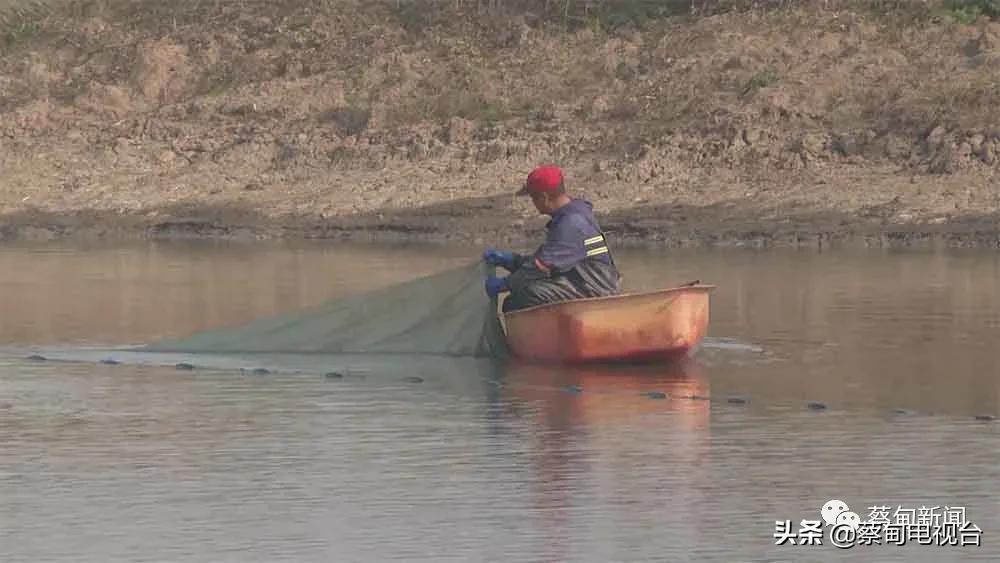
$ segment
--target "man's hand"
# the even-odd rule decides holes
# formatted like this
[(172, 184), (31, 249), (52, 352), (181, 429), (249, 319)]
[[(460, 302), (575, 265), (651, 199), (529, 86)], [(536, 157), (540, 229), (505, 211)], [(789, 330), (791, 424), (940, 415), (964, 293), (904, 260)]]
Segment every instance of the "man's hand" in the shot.
[(494, 277), (488, 277), (485, 282), (485, 288), (487, 295), (491, 298), (495, 298), (500, 293), (508, 290), (507, 279), (493, 276)]
[(534, 259), (534, 263), (537, 269), (547, 275), (551, 275), (551, 268), (537, 257)]
[(512, 252), (493, 249), (487, 249), (483, 254), (483, 259), (486, 263), (503, 267), (509, 271), (514, 270), (514, 257)]

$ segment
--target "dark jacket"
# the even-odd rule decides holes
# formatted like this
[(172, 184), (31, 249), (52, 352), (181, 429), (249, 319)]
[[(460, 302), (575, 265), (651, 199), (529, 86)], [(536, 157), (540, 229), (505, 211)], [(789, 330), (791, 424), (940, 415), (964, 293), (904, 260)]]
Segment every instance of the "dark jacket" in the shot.
[(611, 265), (612, 261), (602, 232), (593, 214), (593, 206), (589, 201), (575, 199), (555, 212), (546, 226), (547, 232), (546, 239), (536, 252), (534, 256), (551, 269), (558, 272), (566, 272), (581, 262), (589, 258)]
[[(511, 292), (504, 304), (504, 310), (509, 311), (549, 303), (581, 298), (615, 295), (621, 293), (621, 277), (616, 267), (605, 237), (593, 215), (592, 204), (584, 200), (576, 199), (553, 213), (551, 219), (546, 226), (546, 239), (533, 255), (515, 255), (515, 269), (508, 278), (508, 286)], [(536, 260), (542, 263), (543, 268), (537, 267)]]

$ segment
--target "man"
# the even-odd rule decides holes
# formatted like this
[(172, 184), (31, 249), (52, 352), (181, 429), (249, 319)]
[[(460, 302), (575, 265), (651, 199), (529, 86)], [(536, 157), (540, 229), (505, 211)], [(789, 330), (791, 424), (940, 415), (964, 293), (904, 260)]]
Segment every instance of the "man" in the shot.
[(604, 236), (593, 214), (591, 202), (572, 198), (566, 192), (563, 174), (560, 168), (555, 166), (541, 166), (530, 173), (524, 186), (517, 194), (530, 196), (538, 212), (551, 216), (545, 241), (533, 255), (523, 255), (501, 250), (487, 249), (482, 257), (487, 263), (503, 267), (512, 273), (506, 277), (489, 277), (485, 284), (487, 295), (493, 297), (504, 291), (511, 292), (504, 304), (503, 311), (511, 311), (543, 304), (574, 299), (621, 294), (621, 277), (616, 267)]

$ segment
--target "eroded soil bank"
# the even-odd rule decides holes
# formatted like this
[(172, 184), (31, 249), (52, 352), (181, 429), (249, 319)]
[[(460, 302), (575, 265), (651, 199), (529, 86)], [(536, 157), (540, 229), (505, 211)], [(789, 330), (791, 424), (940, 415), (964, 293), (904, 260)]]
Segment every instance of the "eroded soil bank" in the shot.
[(713, 5), (668, 13), (671, 2), (569, 3), (549, 13), (544, 2), (198, 2), (90, 1), (26, 5), (5, 17), (0, 39), (0, 238), (84, 237), (356, 237), (517, 241), (536, 236), (544, 220), (510, 195), (533, 165), (555, 161), (567, 170), (570, 190), (595, 202), (607, 230), (620, 240), (677, 244), (931, 244), (997, 246), (1000, 239), (1000, 116), (1000, 25), (986, 12), (929, 3), (780, 2), (777, 8), (721, 8)]

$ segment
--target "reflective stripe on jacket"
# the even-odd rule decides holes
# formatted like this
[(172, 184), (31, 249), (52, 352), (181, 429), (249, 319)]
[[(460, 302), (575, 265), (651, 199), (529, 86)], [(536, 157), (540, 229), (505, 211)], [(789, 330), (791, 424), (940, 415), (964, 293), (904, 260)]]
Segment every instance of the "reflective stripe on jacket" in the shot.
[(534, 255), (544, 266), (557, 273), (566, 273), (578, 264), (589, 258), (608, 264), (613, 264), (606, 240), (593, 214), (593, 208), (590, 202), (580, 199), (574, 199), (568, 204), (554, 212), (551, 219), (546, 226), (547, 232), (546, 239)]

